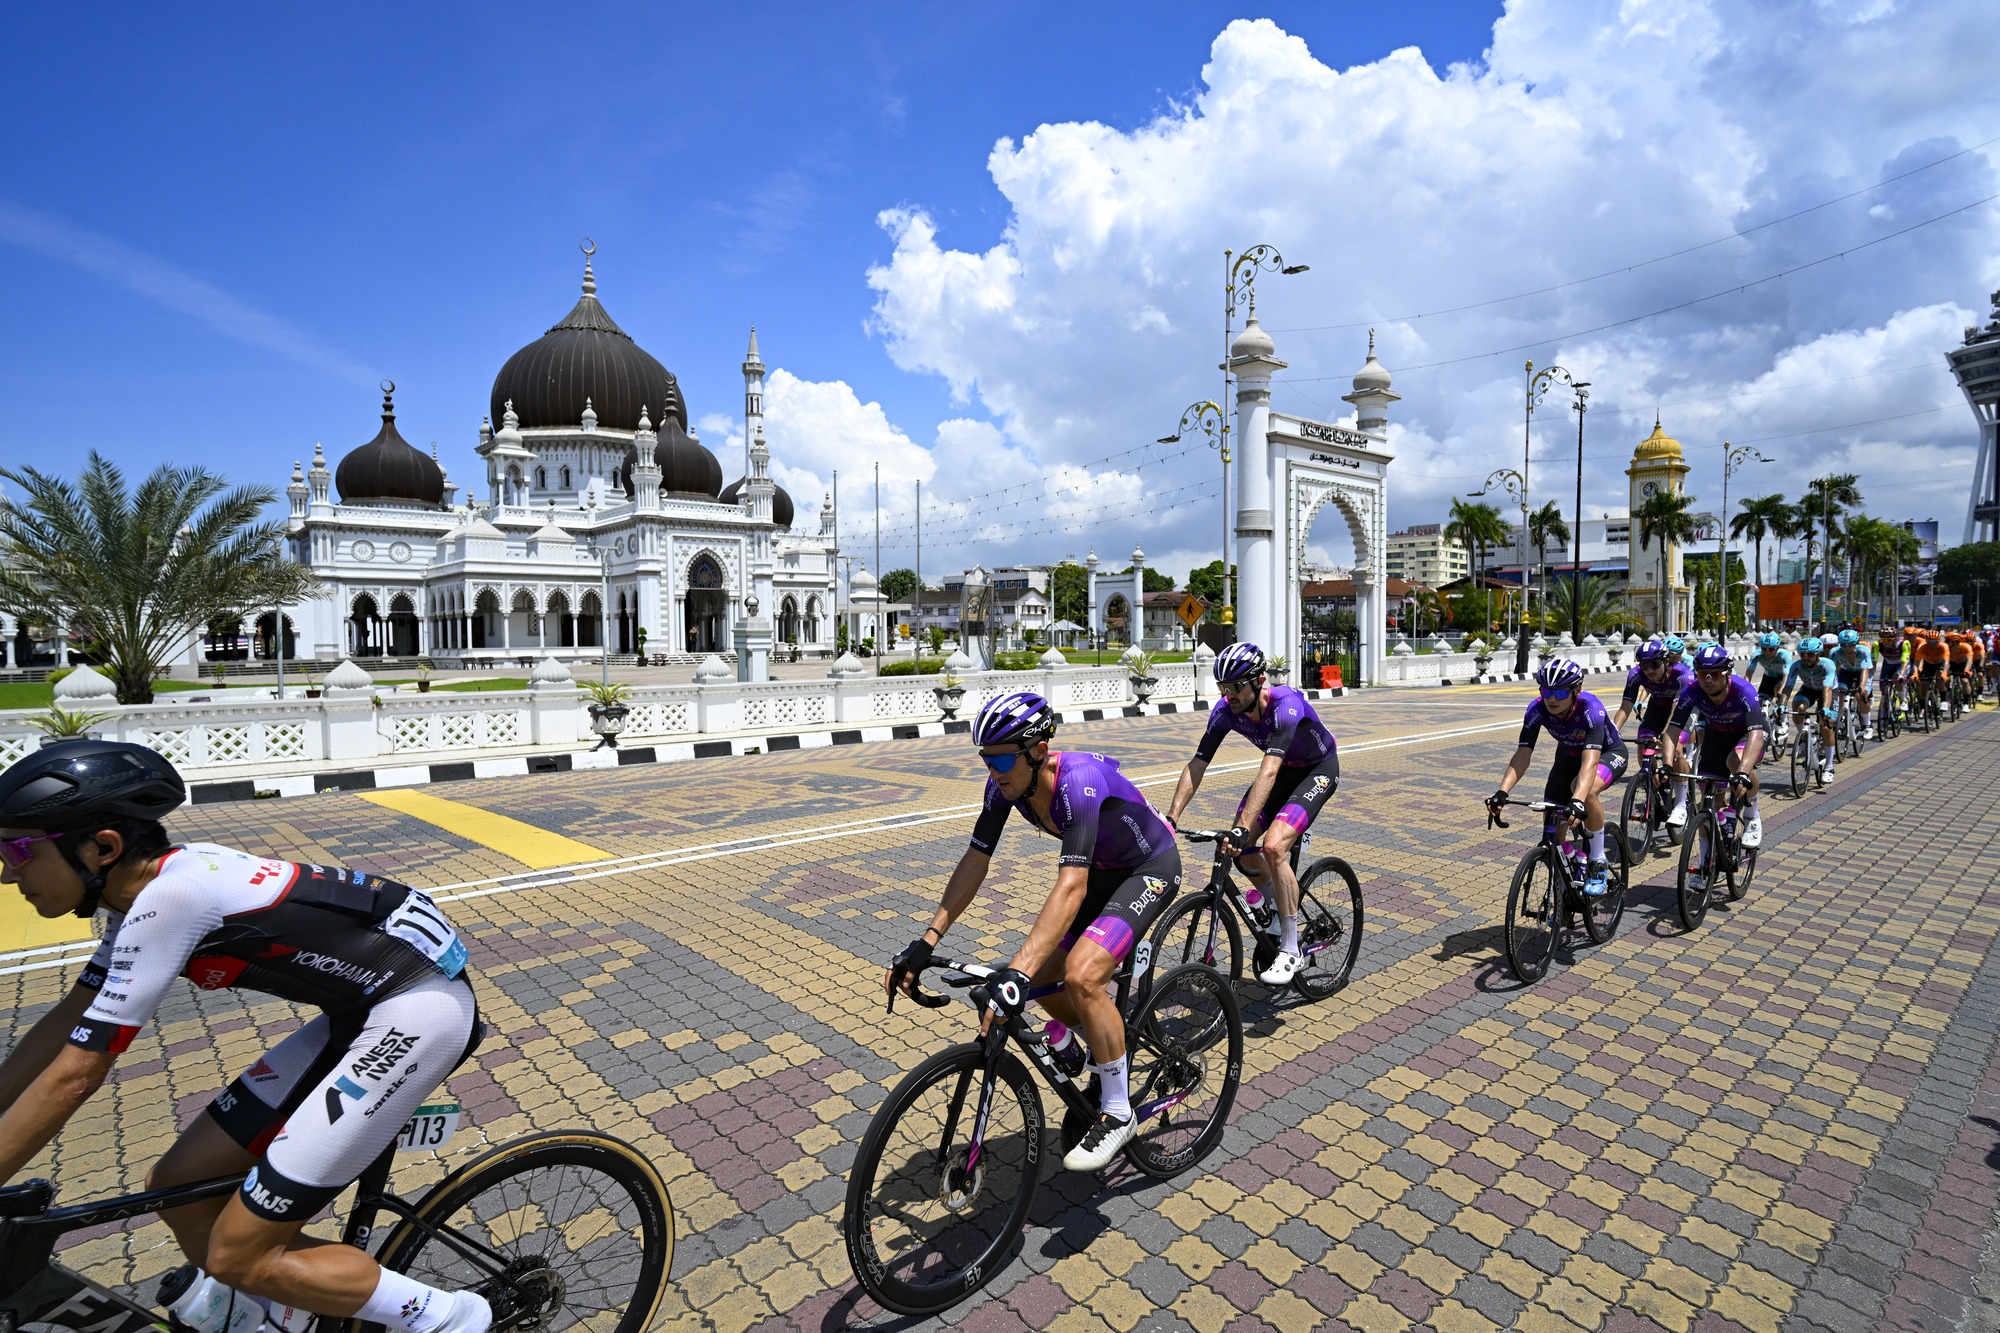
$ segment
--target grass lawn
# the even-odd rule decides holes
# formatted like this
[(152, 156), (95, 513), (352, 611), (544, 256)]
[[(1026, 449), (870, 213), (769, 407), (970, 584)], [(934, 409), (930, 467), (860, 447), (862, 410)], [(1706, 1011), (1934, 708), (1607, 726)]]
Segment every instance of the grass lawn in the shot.
[[(0, 710), (47, 708), (54, 703), (53, 686), (44, 682), (0, 682)], [(501, 690), (526, 690), (527, 678), (497, 678), (432, 683), (432, 692), (456, 692), (465, 693)], [(200, 692), (217, 699), (225, 699), (232, 694), (240, 694), (249, 688), (267, 689), (271, 686), (225, 688), (211, 682), (197, 683), (177, 680), (160, 680), (153, 683), (156, 694)], [(302, 697), (303, 683), (295, 677), (287, 677), (287, 698)], [(376, 681), (377, 685), (415, 684), (414, 677), (409, 679)]]
[[(45, 682), (0, 682), (0, 709), (47, 708), (54, 702), (54, 686)], [(191, 682), (168, 680), (154, 681), (155, 693), (186, 692), (201, 688)]]

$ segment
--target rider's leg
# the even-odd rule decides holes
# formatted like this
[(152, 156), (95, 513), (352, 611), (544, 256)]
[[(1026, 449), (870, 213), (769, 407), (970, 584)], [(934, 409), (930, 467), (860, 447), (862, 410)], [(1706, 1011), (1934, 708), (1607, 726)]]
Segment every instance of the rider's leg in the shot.
[(1073, 1023), (1083, 1034), (1101, 1082), (1100, 1103), (1102, 1111), (1122, 1119), (1130, 1117), (1124, 1025), (1107, 987), (1121, 960), (1096, 942), (1081, 938), (1067, 955), (1062, 974), (1066, 987), (1060, 998), (1070, 1000), (1068, 1007), (1074, 1017)]
[[(1260, 841), (1264, 854), (1262, 859), (1272, 882), (1272, 892), (1281, 928), (1280, 947), (1288, 952), (1299, 953), (1298, 931), (1299, 887), (1290, 860), (1291, 851), (1305, 826), (1302, 811), (1289, 805), (1281, 809)], [(1299, 822), (1294, 824), (1288, 814), (1299, 815)]]
[[(150, 1190), (182, 1185), (248, 1171), (257, 1159), (229, 1136), (212, 1117), (198, 1115), (148, 1173), (145, 1186)], [(228, 1199), (221, 1197), (162, 1211), (160, 1215), (173, 1233), (187, 1260), (206, 1269), (209, 1233)]]

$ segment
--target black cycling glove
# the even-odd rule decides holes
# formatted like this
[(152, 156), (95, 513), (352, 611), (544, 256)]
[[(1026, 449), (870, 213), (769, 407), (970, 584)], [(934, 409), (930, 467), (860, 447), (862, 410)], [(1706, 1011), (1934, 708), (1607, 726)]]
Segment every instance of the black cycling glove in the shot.
[(1587, 818), (1587, 806), (1583, 800), (1571, 799), (1566, 808), (1566, 813), (1570, 819), (1581, 826)]
[(1485, 804), (1490, 809), (1497, 810), (1505, 806), (1509, 799), (1509, 793), (1503, 789), (1496, 789), (1494, 793), (1486, 800)]
[(1231, 828), (1224, 836), (1223, 840), (1233, 855), (1243, 855), (1250, 849), (1252, 835), (1246, 826), (1238, 825)]
[(929, 966), (933, 955), (933, 947), (926, 939), (919, 937), (906, 946), (891, 962), (891, 988), (899, 988), (906, 978), (916, 978)]
[(1027, 1001), (1030, 978), (1019, 970), (1009, 967), (996, 973), (985, 982), (989, 998), (988, 1008), (1002, 1021), (1010, 1020), (1020, 1015)]

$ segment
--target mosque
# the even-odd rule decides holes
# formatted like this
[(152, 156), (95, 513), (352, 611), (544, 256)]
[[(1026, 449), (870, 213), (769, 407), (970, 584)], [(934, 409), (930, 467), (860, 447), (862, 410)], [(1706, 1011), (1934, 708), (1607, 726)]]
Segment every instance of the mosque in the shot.
[[(290, 552), (322, 580), (321, 595), (287, 615), (284, 655), (325, 660), (428, 657), (439, 663), (596, 658), (606, 641), (616, 654), (737, 654), (739, 677), (760, 679), (770, 650), (829, 655), (835, 627), (835, 519), (830, 503), (801, 525), (791, 496), (771, 479), (763, 421), (764, 367), (753, 328), (744, 362), (744, 475), (725, 488), (722, 464), (689, 430), (689, 412), (676, 377), (617, 324), (600, 301), (587, 247), (581, 296), (566, 316), (507, 360), (495, 378), (476, 450), (485, 467), (486, 496), (463, 504), (438, 461), (415, 448), (397, 431), (392, 384), (385, 382), (380, 431), (329, 468), (317, 445), (310, 468), (294, 467), (288, 491)], [(255, 624), (256, 655), (272, 655), (273, 612)]]

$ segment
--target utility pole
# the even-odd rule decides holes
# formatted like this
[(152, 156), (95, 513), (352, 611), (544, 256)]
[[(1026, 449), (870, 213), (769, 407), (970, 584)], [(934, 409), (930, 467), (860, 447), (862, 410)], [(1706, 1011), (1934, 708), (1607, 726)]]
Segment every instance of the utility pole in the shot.
[(912, 616), (911, 639), (916, 642), (922, 630), (921, 618), (924, 583), (921, 572), (921, 480), (915, 482), (915, 555), (916, 599)]
[[(880, 523), (881, 513), (879, 460), (874, 463), (874, 554), (875, 576), (878, 581), (878, 594), (883, 575), (880, 553)], [(880, 604), (883, 610), (875, 637), (875, 657), (879, 659), (882, 648), (882, 641), (887, 635), (886, 612), (886, 597)]]

